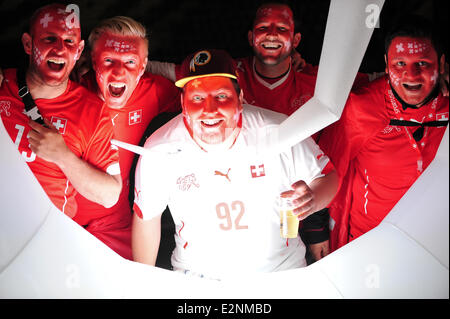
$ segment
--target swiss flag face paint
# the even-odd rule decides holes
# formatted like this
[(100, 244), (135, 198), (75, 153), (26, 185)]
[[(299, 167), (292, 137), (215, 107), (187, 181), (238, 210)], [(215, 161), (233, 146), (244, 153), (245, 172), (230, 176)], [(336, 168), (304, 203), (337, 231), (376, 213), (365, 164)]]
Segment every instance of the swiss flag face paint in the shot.
[(79, 23), (78, 17), (73, 13), (65, 11), (65, 6), (54, 5), (41, 11), (36, 18), (30, 30), (32, 44), (30, 53), (30, 66), (42, 79), (46, 83), (50, 85), (57, 85), (67, 80), (84, 47), (84, 43), (81, 38)]
[(147, 61), (147, 46), (144, 39), (137, 37), (116, 35), (105, 31), (95, 43), (92, 58), (98, 86), (107, 105), (116, 108), (125, 106), (137, 85), (145, 69)]
[(387, 67), (386, 72), (388, 73), (390, 82), (396, 92), (404, 102), (413, 105), (420, 105), (428, 96), (437, 85), (439, 74), (439, 63), (437, 54), (429, 39), (405, 37), (395, 37), (392, 41), (389, 47), (387, 57)]
[(239, 97), (230, 79), (225, 77), (217, 76), (193, 79), (185, 85), (183, 96), (183, 113), (186, 126), (193, 139), (199, 144), (219, 144), (225, 141), (229, 137), (240, 124), (242, 107), (239, 100)]
[(290, 8), (285, 5), (272, 4), (258, 8), (252, 31), (252, 39), (249, 39), (253, 48), (255, 55), (262, 61), (267, 64), (277, 64), (289, 56), (290, 56), (292, 49), (296, 47), (299, 43), (294, 43), (294, 29), (293, 14)]

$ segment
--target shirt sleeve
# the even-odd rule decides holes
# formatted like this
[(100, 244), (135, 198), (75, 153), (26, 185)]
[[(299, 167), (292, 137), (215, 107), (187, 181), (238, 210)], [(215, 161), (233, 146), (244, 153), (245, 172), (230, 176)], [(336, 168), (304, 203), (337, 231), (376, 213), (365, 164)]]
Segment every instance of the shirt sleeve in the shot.
[(360, 150), (378, 127), (382, 117), (380, 111), (370, 111), (383, 108), (383, 103), (379, 100), (377, 104), (372, 97), (372, 93), (367, 94), (365, 93), (361, 94), (351, 93), (344, 108), (341, 118), (336, 122), (325, 128), (320, 136), (319, 145), (331, 160), (340, 176), (343, 177), (347, 171), (350, 161), (355, 158)]
[(300, 180), (302, 180), (309, 184), (315, 179), (324, 175), (324, 174), (329, 172), (329, 159), (314, 141), (311, 137), (309, 137), (291, 148), (290, 154), (284, 158), (285, 166), (288, 159), (291, 162), (289, 172), (289, 179), (291, 184)]
[(155, 61), (148, 61), (149, 68), (151, 73), (154, 74), (162, 76), (171, 81), (173, 82), (177, 81), (176, 80), (175, 64), (174, 63)]
[(89, 139), (86, 151), (83, 155), (83, 158), (92, 165), (101, 170), (111, 175), (116, 175), (120, 174), (119, 156), (119, 152), (117, 148), (111, 144), (111, 139), (113, 139), (113, 127), (108, 113), (107, 113), (105, 108), (103, 108), (96, 124), (96, 127)]
[(159, 109), (160, 107), (159, 113), (166, 112), (181, 112), (181, 101), (180, 96), (181, 92), (173, 83), (168, 80), (164, 78), (160, 78), (158, 81), (158, 87), (157, 94), (159, 102)]
[(133, 211), (140, 217), (145, 220), (151, 219), (163, 213), (169, 201), (169, 193), (168, 182), (170, 178), (169, 173), (164, 167), (170, 167), (162, 154), (151, 153), (140, 156), (135, 173), (135, 195)]

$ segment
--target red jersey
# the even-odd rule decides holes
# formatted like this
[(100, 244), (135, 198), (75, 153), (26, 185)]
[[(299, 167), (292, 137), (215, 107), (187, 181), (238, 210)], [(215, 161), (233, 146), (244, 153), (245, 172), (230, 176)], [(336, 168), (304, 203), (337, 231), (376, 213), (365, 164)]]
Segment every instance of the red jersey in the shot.
[[(62, 135), (66, 144), (75, 155), (99, 169), (112, 175), (118, 174), (120, 170), (118, 161), (119, 157), (119, 152), (111, 147), (110, 140), (113, 135), (113, 129), (108, 115), (104, 112), (103, 103), (99, 98), (81, 86), (69, 80), (66, 91), (55, 99), (36, 99), (35, 102), (43, 118), (49, 120), (59, 131)], [(18, 87), (15, 69), (8, 69), (3, 72), (5, 78), (0, 89), (1, 116), (4, 126), (33, 173), (55, 206), (64, 213), (73, 218), (77, 212), (77, 204), (75, 198), (77, 192), (64, 174), (57, 165), (42, 159), (31, 151), (27, 138), (30, 128), (28, 124), (29, 119), (24, 113), (24, 104), (18, 94)]]
[(244, 102), (248, 104), (254, 105), (288, 115), (290, 115), (310, 99), (314, 95), (314, 91), (316, 80), (316, 75), (302, 72), (295, 72), (292, 68), (283, 76), (274, 83), (270, 83), (262, 77), (256, 73), (254, 66), (254, 57), (236, 59), (239, 84), (244, 93)]
[(449, 99), (440, 94), (425, 105), (417, 109), (403, 109), (401, 104), (395, 97), (385, 76), (355, 91), (350, 95), (340, 120), (326, 128), (323, 133), (319, 145), (331, 159), (343, 181), (340, 189), (330, 208), (330, 215), (337, 222), (332, 234), (333, 250), (377, 226), (427, 167), (434, 158), (446, 128), (445, 124), (441, 127), (425, 127), (422, 139), (416, 142), (412, 134), (419, 127), (398, 126), (390, 124), (391, 119), (420, 122), (448, 120), (449, 110)]
[[(157, 115), (163, 112), (175, 112), (181, 110), (180, 101), (180, 91), (172, 82), (160, 76), (151, 74), (146, 72), (141, 78), (126, 105), (122, 108), (118, 109), (107, 107), (110, 118), (110, 122), (113, 126), (114, 130), (114, 138), (127, 143), (138, 145), (146, 129), (153, 118)], [(135, 154), (132, 152), (119, 148), (119, 157), (123, 187), (118, 202), (112, 207), (108, 209), (100, 205), (90, 201), (78, 194), (77, 199), (79, 210), (75, 220), (82, 225), (87, 225), (91, 220), (112, 214), (118, 214), (126, 218), (131, 218), (131, 209), (128, 198), (129, 192), (129, 177)], [(91, 90), (95, 92), (97, 91), (96, 81), (94, 72), (89, 72), (82, 83)]]

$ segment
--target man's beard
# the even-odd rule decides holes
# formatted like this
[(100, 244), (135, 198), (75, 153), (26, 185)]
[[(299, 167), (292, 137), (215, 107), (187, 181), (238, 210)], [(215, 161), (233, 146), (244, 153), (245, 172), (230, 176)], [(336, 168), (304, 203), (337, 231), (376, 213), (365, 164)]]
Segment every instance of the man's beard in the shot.
[(285, 59), (290, 57), (291, 55), (291, 53), (289, 52), (281, 53), (277, 56), (267, 56), (260, 53), (259, 51), (255, 50), (254, 49), (254, 54), (257, 59), (262, 63), (268, 65), (277, 65), (283, 62)]

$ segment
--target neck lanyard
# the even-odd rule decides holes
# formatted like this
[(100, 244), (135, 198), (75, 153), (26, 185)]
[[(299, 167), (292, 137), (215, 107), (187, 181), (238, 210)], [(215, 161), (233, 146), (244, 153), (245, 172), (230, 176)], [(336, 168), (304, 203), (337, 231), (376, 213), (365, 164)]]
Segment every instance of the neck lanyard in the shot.
[(18, 94), (22, 100), (24, 104), (25, 108), (25, 113), (31, 120), (35, 121), (40, 124), (45, 125), (42, 117), (35, 102), (30, 93), (26, 83), (24, 70), (18, 69), (17, 70)]
[[(434, 124), (430, 125), (424, 125), (428, 122), (422, 123), (410, 121), (405, 121), (403, 117), (398, 117), (401, 113), (391, 88), (388, 88), (388, 93), (392, 107), (394, 111), (394, 115), (395, 119), (391, 120), (390, 124), (401, 126), (403, 126), (404, 130), (407, 134), (410, 145), (415, 151), (418, 156), (417, 165), (417, 171), (420, 176), (423, 170), (423, 159), (416, 137), (419, 141), (423, 137), (427, 137), (429, 126), (442, 126)], [(422, 132), (420, 132), (414, 136), (408, 129), (408, 126), (413, 126), (414, 123), (418, 126), (421, 126)], [(438, 96), (432, 100), (431, 111), (435, 113), (438, 100)], [(422, 146), (425, 146), (424, 142), (422, 142)], [(418, 137), (417, 135), (422, 135)]]

